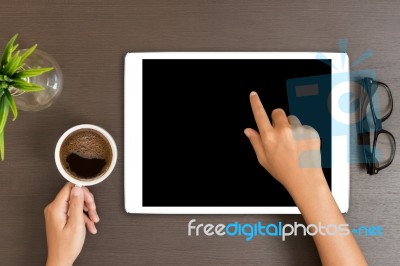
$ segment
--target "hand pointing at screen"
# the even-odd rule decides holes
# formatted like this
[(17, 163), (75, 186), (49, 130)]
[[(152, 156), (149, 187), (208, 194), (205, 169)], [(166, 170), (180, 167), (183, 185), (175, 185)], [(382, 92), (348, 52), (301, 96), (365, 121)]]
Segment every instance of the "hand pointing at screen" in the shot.
[(308, 126), (303, 126), (296, 116), (291, 116), (287, 117), (285, 113), (282, 109), (274, 109), (271, 115), (272, 119), (272, 125), (257, 94), (253, 91), (250, 95), (250, 100), (253, 113), (259, 132), (248, 127), (244, 132), (249, 139), (253, 147), (259, 162), (264, 168), (290, 191), (298, 188), (305, 182), (304, 178), (308, 179), (311, 177), (317, 181), (321, 182), (325, 181), (321, 168), (320, 145), (320, 141), (318, 133), (312, 128)]
[[(297, 117), (291, 116), (287, 117), (283, 109), (276, 109), (271, 113), (272, 124), (268, 117), (257, 93), (251, 92), (250, 97), (251, 108), (259, 131), (247, 127), (244, 132), (250, 141), (260, 164), (288, 190), (301, 212), (307, 224), (316, 224), (321, 223), (322, 225), (333, 224), (338, 225), (346, 223), (332, 195), (321, 168), (320, 141), (318, 134), (313, 128), (301, 124)], [(344, 236), (338, 234), (332, 235), (321, 235), (317, 233), (314, 238), (323, 265), (368, 265), (352, 234)]]

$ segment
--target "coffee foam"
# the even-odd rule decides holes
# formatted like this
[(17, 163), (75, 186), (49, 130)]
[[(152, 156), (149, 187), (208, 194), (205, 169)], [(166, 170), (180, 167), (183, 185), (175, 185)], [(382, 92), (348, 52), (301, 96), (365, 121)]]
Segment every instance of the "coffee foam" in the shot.
[(111, 153), (111, 148), (107, 141), (100, 135), (93, 130), (87, 129), (82, 129), (75, 132), (68, 137), (66, 139), (62, 145), (61, 150), (66, 155), (74, 153), (84, 158), (91, 159), (109, 159), (107, 158)]

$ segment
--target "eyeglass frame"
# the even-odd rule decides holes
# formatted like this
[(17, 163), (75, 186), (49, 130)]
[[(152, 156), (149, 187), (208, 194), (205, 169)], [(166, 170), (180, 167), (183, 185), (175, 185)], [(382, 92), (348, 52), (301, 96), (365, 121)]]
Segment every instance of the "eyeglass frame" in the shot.
[[(364, 156), (367, 173), (371, 175), (378, 174), (380, 170), (381, 170), (389, 166), (393, 161), (395, 155), (396, 149), (396, 142), (393, 134), (386, 130), (382, 129), (382, 123), (390, 117), (392, 113), (393, 109), (393, 98), (392, 94), (388, 85), (382, 82), (375, 80), (371, 78), (363, 78), (361, 81), (362, 90), (361, 94), (360, 125), (360, 133)], [(376, 158), (375, 154), (376, 148), (376, 143), (379, 136), (381, 133), (389, 135), (391, 139), (393, 144), (391, 147), (391, 154), (388, 162), (386, 162), (383, 166), (379, 166), (379, 162)], [(386, 115), (381, 118), (377, 118), (372, 98), (375, 92), (376, 94), (379, 86), (385, 89), (389, 97), (389, 111)], [(369, 99), (370, 107), (371, 112), (375, 128), (374, 129), (374, 139), (371, 153), (370, 134), (372, 133), (369, 127), (368, 122), (366, 118), (367, 114), (367, 99)], [(376, 83), (376, 90), (372, 92), (372, 88)], [(366, 123), (368, 130), (365, 130), (364, 123)], [(367, 96), (364, 95), (366, 91)]]

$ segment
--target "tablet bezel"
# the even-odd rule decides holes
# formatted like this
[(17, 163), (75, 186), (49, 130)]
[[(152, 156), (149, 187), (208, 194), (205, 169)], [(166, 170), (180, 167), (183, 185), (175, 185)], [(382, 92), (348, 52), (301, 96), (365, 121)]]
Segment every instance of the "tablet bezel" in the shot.
[[(187, 214), (300, 214), (298, 207), (143, 207), (142, 202), (142, 129), (142, 59), (149, 59), (321, 59), (331, 59), (332, 81), (331, 101), (332, 127), (332, 168), (331, 191), (342, 213), (347, 212), (349, 207), (349, 147), (348, 143), (350, 114), (342, 111), (338, 104), (340, 98), (341, 105), (350, 105), (350, 97), (341, 97), (345, 95), (350, 95), (349, 68), (349, 59), (346, 53), (296, 52), (151, 52), (146, 53), (128, 53), (125, 58), (124, 109), (124, 175), (125, 209), (127, 213)], [(333, 132), (338, 132), (335, 127), (339, 124), (335, 120), (346, 125), (346, 134), (339, 136), (334, 136)]]

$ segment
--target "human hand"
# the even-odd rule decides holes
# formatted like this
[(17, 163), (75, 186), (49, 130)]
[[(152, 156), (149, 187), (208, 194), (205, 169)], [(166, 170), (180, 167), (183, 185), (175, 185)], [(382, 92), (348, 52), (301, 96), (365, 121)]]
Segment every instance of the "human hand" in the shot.
[(259, 132), (250, 128), (246, 128), (244, 132), (249, 139), (257, 156), (258, 161), (265, 169), (288, 189), (289, 192), (302, 186), (313, 183), (309, 178), (325, 180), (321, 168), (320, 141), (318, 133), (311, 127), (302, 125), (297, 117), (293, 116), (287, 117), (285, 113), (282, 109), (276, 109), (271, 113), (272, 122), (272, 126), (258, 95), (254, 91), (250, 95), (250, 101), (253, 113)]
[[(249, 139), (255, 151), (259, 163), (272, 175), (287, 188), (299, 208), (307, 224), (322, 224), (326, 226), (333, 224), (339, 226), (346, 223), (329, 189), (321, 168), (320, 141), (318, 133), (311, 127), (301, 125), (297, 117), (291, 116), (287, 117), (283, 109), (276, 109), (271, 113), (272, 125), (257, 94), (253, 91), (250, 95), (250, 103), (259, 132), (247, 127), (244, 132)], [(313, 235), (323, 265), (368, 265), (352, 234), (345, 236), (338, 234), (318, 234)]]
[(61, 190), (56, 197), (53, 202), (46, 206), (44, 213), (45, 217), (48, 252), (47, 265), (72, 265), (82, 250), (86, 234), (86, 229), (93, 234), (98, 233), (95, 224), (100, 221), (97, 213), (93, 195), (86, 187), (76, 187), (71, 183), (67, 183)]

